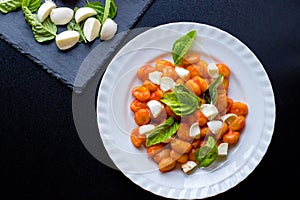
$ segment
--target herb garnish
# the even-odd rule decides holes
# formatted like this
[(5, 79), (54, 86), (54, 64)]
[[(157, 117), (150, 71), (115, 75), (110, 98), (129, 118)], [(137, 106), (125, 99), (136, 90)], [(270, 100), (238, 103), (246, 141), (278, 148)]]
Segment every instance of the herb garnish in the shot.
[(114, 0), (106, 0), (105, 5), (104, 13), (103, 16), (102, 23), (104, 23), (107, 18), (112, 18), (110, 19), (114, 18), (117, 12), (117, 8), (115, 3)]
[(161, 102), (162, 102), (169, 106), (174, 113), (179, 116), (186, 116), (192, 114), (199, 106), (200, 102), (200, 98), (184, 86), (180, 84), (176, 85), (173, 92), (169, 92), (165, 94), (161, 100)]
[(185, 35), (181, 37), (177, 40), (176, 40), (174, 44), (173, 43), (172, 56), (174, 61), (174, 65), (181, 65), (182, 63), (183, 56), (187, 53), (189, 49), (192, 44), (192, 43), (196, 36), (196, 30), (192, 30)]
[(148, 147), (159, 143), (164, 141), (170, 137), (175, 134), (179, 127), (179, 124), (175, 121), (173, 117), (169, 117), (169, 118), (159, 125), (152, 130), (146, 140), (146, 146)]
[(224, 79), (223, 75), (219, 75), (209, 86), (207, 90), (204, 92), (203, 96), (206, 104), (211, 104), (211, 103), (215, 105), (217, 101), (218, 97), (218, 87), (223, 83), (223, 79)]
[(215, 139), (211, 136), (208, 136), (208, 139), (205, 145), (197, 149), (194, 155), (195, 155), (196, 161), (197, 161), (199, 165), (197, 166), (202, 167), (207, 167), (213, 163), (217, 157), (218, 155), (218, 150)]

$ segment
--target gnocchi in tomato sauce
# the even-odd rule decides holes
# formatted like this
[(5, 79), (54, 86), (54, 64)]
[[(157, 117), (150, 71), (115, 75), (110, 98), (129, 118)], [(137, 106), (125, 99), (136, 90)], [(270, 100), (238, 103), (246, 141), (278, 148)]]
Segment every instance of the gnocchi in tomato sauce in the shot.
[[(248, 112), (248, 105), (240, 101), (236, 101), (228, 96), (228, 90), (230, 87), (230, 76), (231, 72), (230, 67), (223, 63), (209, 63), (201, 58), (201, 54), (193, 52), (184, 54), (181, 65), (176, 65), (170, 60), (159, 58), (151, 65), (148, 64), (140, 67), (137, 71), (137, 76), (140, 82), (138, 86), (134, 87), (131, 92), (133, 99), (129, 107), (132, 112), (136, 126), (132, 131), (130, 135), (131, 142), (136, 148), (145, 149), (148, 155), (157, 165), (159, 171), (163, 173), (180, 168), (183, 172), (188, 174), (198, 167), (205, 167), (210, 165), (216, 157), (227, 155), (231, 147), (237, 144), (246, 124), (246, 119)], [(204, 153), (205, 146), (212, 151)]]

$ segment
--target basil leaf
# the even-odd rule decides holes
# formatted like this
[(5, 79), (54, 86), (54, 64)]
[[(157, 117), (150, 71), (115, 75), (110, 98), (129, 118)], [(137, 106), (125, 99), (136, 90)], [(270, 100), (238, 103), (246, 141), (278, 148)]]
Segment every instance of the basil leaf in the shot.
[(108, 17), (110, 8), (110, 4), (111, 0), (106, 0), (105, 3), (105, 7), (102, 21), (104, 24), (105, 21)]
[(186, 95), (186, 93), (180, 92), (174, 93), (176, 92), (172, 92), (164, 95), (163, 99), (161, 99), (161, 103), (162, 102), (169, 106), (174, 113), (179, 116), (186, 116), (191, 114), (198, 108), (198, 104)]
[(22, 0), (0, 0), (0, 11), (6, 14), (7, 13), (15, 10), (21, 7), (22, 4)]
[(114, 1), (115, 0), (111, 0), (109, 12), (108, 18), (111, 18), (112, 19), (116, 16), (117, 12), (117, 7)]
[(89, 7), (94, 9), (97, 13), (96, 18), (102, 23), (103, 16), (104, 12), (104, 7), (102, 3), (100, 2), (93, 2), (85, 1), (88, 3), (84, 6), (87, 7)]
[(27, 22), (31, 27), (35, 38), (37, 42), (43, 42), (51, 40), (55, 38), (56, 37), (57, 27), (56, 25), (51, 22), (50, 18), (47, 18), (42, 24), (35, 13), (34, 15), (26, 6), (22, 8), (24, 12), (25, 18)]
[(200, 98), (195, 94), (192, 92), (187, 88), (181, 84), (177, 84), (179, 85), (176, 85), (174, 91), (177, 92), (184, 92), (188, 94), (190, 98), (191, 98), (200, 102)]
[(41, 5), (42, 0), (23, 0), (22, 3), (22, 7), (27, 7), (32, 13), (36, 12)]
[(194, 155), (195, 155), (196, 161), (200, 164), (197, 166), (202, 167), (207, 167), (210, 165), (214, 162), (218, 155), (218, 149), (215, 140), (212, 136), (209, 136), (207, 141), (205, 145), (197, 149)]
[(169, 118), (159, 125), (152, 130), (146, 140), (146, 146), (148, 147), (159, 143), (164, 141), (170, 137), (175, 134), (179, 127), (179, 124), (175, 121), (173, 117), (169, 117)]
[(173, 92), (166, 93), (161, 100), (161, 102), (162, 102), (169, 106), (174, 113), (179, 116), (186, 116), (192, 114), (199, 106), (200, 102), (200, 98), (193, 93), (184, 86), (182, 85), (176, 85)]
[(206, 104), (211, 104), (211, 103), (215, 105), (217, 101), (218, 97), (218, 87), (223, 83), (223, 79), (224, 79), (223, 75), (219, 75), (209, 86), (207, 90), (204, 92), (203, 96)]
[(104, 23), (107, 18), (109, 18), (113, 19), (115, 16), (117, 12), (117, 7), (114, 1), (115, 0), (106, 0), (105, 5), (105, 6), (102, 22)]
[(182, 64), (182, 59), (183, 57), (187, 52), (192, 44), (192, 43), (196, 36), (196, 30), (193, 30), (191, 31), (177, 40), (175, 42), (173, 45), (172, 52), (172, 56), (174, 61), (174, 65), (178, 65)]

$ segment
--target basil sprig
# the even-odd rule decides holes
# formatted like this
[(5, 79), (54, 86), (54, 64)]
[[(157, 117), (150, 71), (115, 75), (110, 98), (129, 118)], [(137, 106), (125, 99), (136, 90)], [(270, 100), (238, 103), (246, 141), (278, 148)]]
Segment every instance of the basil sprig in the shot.
[(114, 18), (117, 12), (117, 8), (115, 3), (114, 0), (106, 0), (105, 5), (104, 13), (103, 16), (102, 23), (104, 23), (107, 18), (112, 18), (110, 19)]
[(217, 101), (218, 97), (218, 87), (223, 83), (223, 79), (224, 79), (223, 75), (219, 75), (209, 86), (207, 90), (204, 92), (203, 96), (206, 104), (211, 104), (211, 103), (215, 105)]
[(34, 36), (37, 42), (43, 42), (51, 40), (55, 38), (56, 36), (57, 30), (57, 26), (51, 22), (50, 18), (48, 18), (43, 22), (41, 23), (36, 14), (34, 14), (25, 6), (23, 7), (22, 7), (27, 23), (31, 26)]
[(169, 118), (159, 125), (152, 130), (146, 140), (146, 145), (147, 147), (157, 144), (166, 140), (170, 137), (175, 134), (179, 127), (179, 124), (175, 121), (173, 117), (169, 117)]
[(174, 113), (179, 116), (186, 116), (192, 114), (199, 106), (200, 102), (200, 98), (184, 86), (180, 84), (176, 85), (173, 92), (166, 93), (161, 100), (161, 102), (162, 102), (169, 106)]
[(22, 3), (22, 0), (0, 0), (0, 10), (3, 14), (4, 12), (5, 14), (15, 10), (21, 7)]
[(215, 139), (211, 136), (209, 136), (207, 141), (205, 145), (197, 149), (194, 155), (195, 155), (196, 160), (199, 164), (198, 163), (198, 167), (207, 167), (213, 163), (217, 157), (218, 155), (218, 150)]
[(111, 0), (110, 3), (110, 7), (109, 11), (108, 18), (112, 18), (111, 19), (115, 18), (116, 14), (117, 14), (117, 10), (118, 10), (115, 2), (113, 1), (115, 0)]
[(177, 40), (175, 42), (173, 45), (172, 52), (172, 56), (174, 61), (174, 65), (178, 65), (182, 64), (182, 60), (184, 55), (188, 52), (189, 49), (192, 44), (192, 43), (196, 36), (196, 30), (192, 30), (185, 35), (181, 37)]

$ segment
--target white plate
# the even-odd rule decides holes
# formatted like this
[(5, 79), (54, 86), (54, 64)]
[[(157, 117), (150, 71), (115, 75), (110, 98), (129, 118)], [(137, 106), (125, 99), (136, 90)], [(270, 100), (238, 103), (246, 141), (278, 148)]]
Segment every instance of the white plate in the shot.
[[(133, 39), (122, 48), (113, 59), (106, 70), (99, 88), (97, 102), (97, 121), (101, 137), (110, 157), (119, 169), (132, 181), (141, 187), (153, 193), (164, 197), (180, 199), (201, 199), (219, 194), (233, 187), (246, 178), (260, 162), (266, 152), (272, 137), (275, 120), (275, 104), (273, 90), (268, 77), (261, 63), (246, 45), (231, 35), (215, 27), (203, 24), (187, 22), (179, 22), (159, 26), (146, 31)], [(136, 125), (129, 107), (132, 100), (131, 91), (135, 85), (141, 84), (136, 76), (137, 69), (155, 57), (171, 51), (174, 41), (191, 30), (197, 30), (197, 36), (192, 48), (200, 51), (204, 60), (226, 63), (231, 69), (229, 96), (235, 101), (242, 101), (249, 105), (249, 112), (246, 119), (246, 125), (242, 132), (239, 142), (229, 153), (226, 159), (218, 162), (206, 169), (200, 168), (194, 173), (188, 176), (178, 169), (166, 173), (160, 173), (156, 163), (145, 153), (145, 149), (136, 149), (131, 143), (129, 136), (131, 131)]]

